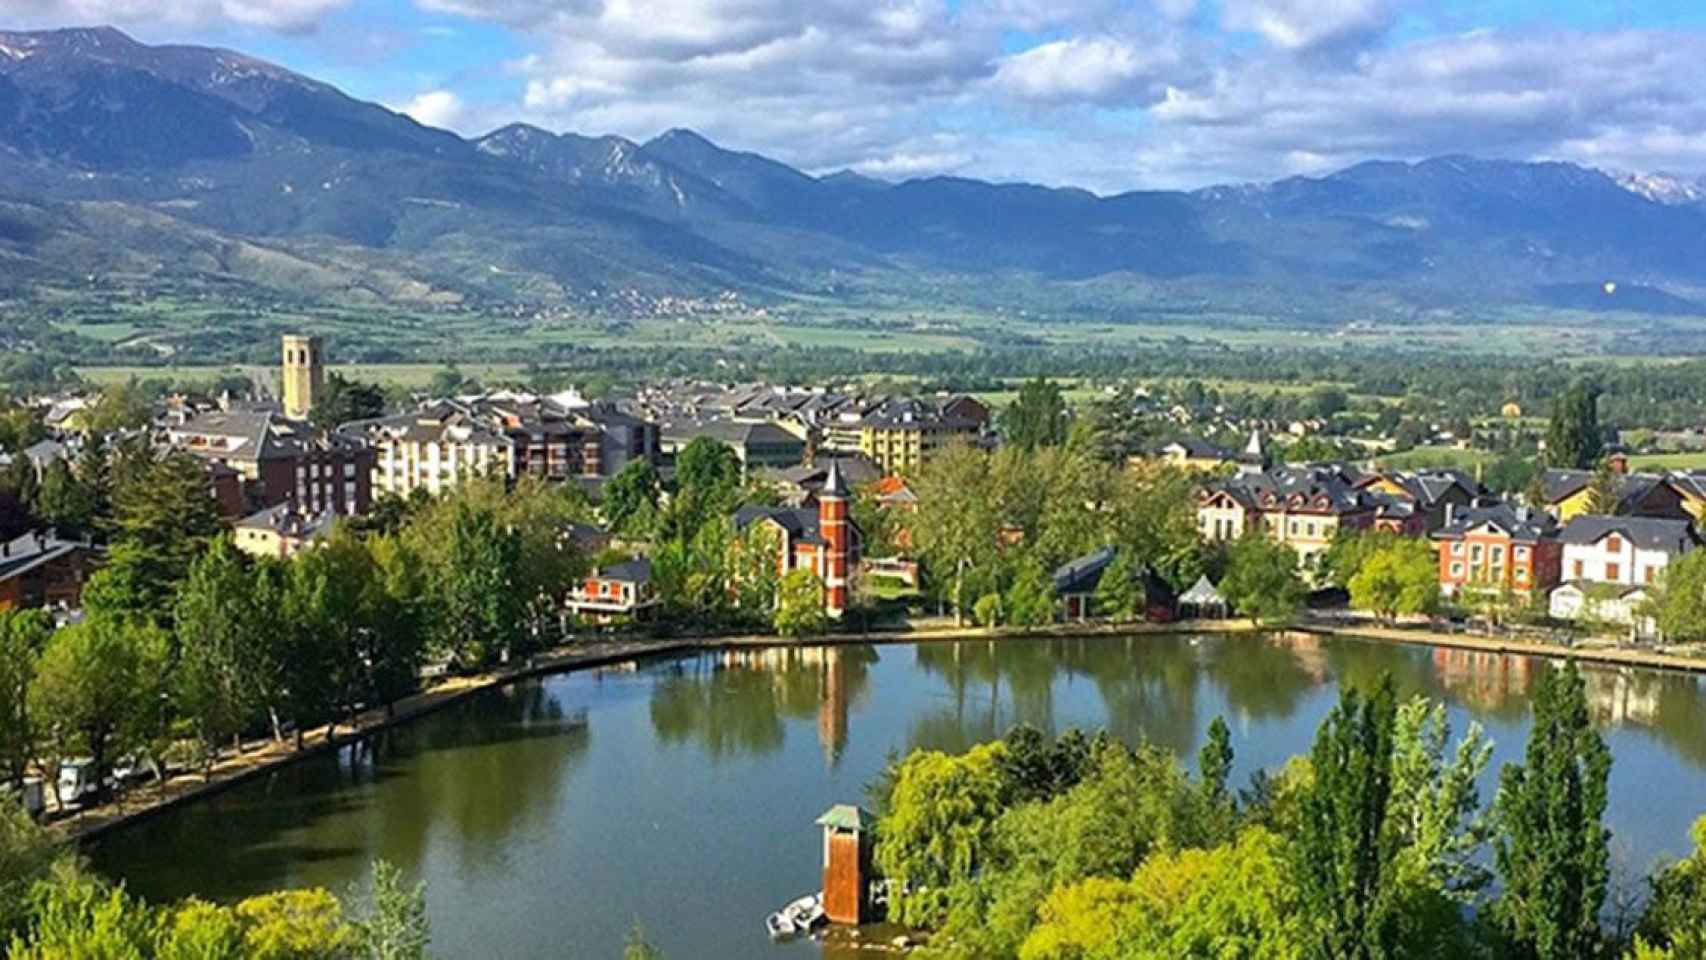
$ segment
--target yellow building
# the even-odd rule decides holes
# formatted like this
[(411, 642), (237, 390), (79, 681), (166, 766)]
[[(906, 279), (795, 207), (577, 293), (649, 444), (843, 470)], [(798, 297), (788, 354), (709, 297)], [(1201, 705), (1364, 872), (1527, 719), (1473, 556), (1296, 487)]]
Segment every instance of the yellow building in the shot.
[(930, 405), (914, 401), (897, 401), (867, 415), (859, 423), (859, 451), (875, 461), (886, 474), (913, 473), (928, 459), (957, 440), (969, 442), (977, 440), (982, 426), (975, 419), (942, 413)]
[(319, 336), (285, 335), (283, 339), (282, 394), (284, 414), (288, 419), (302, 420), (308, 417), (316, 401), (323, 392), (325, 380), (323, 342)]

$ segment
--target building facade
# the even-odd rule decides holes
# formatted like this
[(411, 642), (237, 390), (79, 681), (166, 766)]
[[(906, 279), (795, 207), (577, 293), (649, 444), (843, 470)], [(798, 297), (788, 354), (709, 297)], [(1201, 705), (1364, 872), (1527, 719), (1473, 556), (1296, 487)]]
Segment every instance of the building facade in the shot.
[(1526, 595), (1549, 590), (1559, 583), (1563, 551), (1556, 522), (1546, 511), (1500, 503), (1448, 511), (1447, 523), (1433, 537), (1439, 545), (1439, 577), (1442, 593), (1450, 597), (1507, 590)]
[(857, 574), (861, 560), (862, 537), (849, 515), (848, 491), (837, 470), (832, 466), (830, 476), (817, 496), (815, 508), (793, 508), (745, 505), (736, 512), (734, 519), (736, 531), (743, 534), (755, 526), (761, 526), (771, 531), (778, 545), (778, 573), (783, 576), (797, 569), (808, 569), (823, 582), (825, 612), (838, 619), (847, 609), (852, 578)]
[(324, 345), (319, 336), (285, 335), (283, 339), (283, 364), (281, 390), (284, 416), (293, 420), (306, 420), (323, 392), (325, 384)]

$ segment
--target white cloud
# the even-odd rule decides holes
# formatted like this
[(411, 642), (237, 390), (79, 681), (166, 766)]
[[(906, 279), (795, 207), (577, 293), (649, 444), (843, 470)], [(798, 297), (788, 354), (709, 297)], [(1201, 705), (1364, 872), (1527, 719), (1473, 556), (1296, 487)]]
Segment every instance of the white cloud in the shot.
[(434, 90), (420, 94), (409, 101), (393, 108), (424, 125), (444, 129), (458, 129), (467, 114), (466, 106), (456, 94), (448, 90)]
[(21, 22), (33, 26), (100, 25), (186, 29), (235, 25), (287, 32), (311, 31), (326, 15), (350, 5), (353, 0), (27, 0), (26, 8), (15, 13)]
[(1259, 33), (1274, 45), (1289, 50), (1302, 50), (1330, 45), (1350, 39), (1375, 36), (1384, 33), (1396, 17), (1399, 4), (1396, 0), (1226, 0), (1223, 9), (1223, 22), (1227, 29)]
[[(1140, 51), (1134, 43), (1106, 36), (1070, 39), (1047, 43), (1003, 59), (992, 81), (998, 88), (1022, 100), (1045, 102), (1076, 101), (1102, 101), (1114, 95), (1128, 97), (1136, 93), (1135, 86), (1152, 84), (1164, 71), (1178, 66), (1181, 57), (1169, 47), (1153, 47)], [(1154, 94), (1144, 90), (1143, 99), (1150, 99)]]

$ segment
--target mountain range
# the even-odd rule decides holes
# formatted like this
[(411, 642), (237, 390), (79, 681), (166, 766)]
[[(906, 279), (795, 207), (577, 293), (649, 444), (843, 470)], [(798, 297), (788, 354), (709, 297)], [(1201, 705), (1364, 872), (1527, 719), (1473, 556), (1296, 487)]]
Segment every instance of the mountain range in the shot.
[(1250, 310), (1376, 309), (1403, 314), (1497, 303), (1695, 315), (1706, 301), (1706, 182), (1662, 175), (1616, 175), (1575, 165), (1446, 157), (1417, 162), (1366, 162), (1329, 175), (1182, 192), (1137, 191), (1102, 197), (1087, 191), (939, 176), (891, 183), (846, 172), (815, 177), (763, 156), (725, 149), (688, 130), (672, 130), (646, 142), (553, 133), (520, 123), (468, 140), (271, 64), (225, 49), (144, 45), (109, 27), (0, 34), (0, 296), (26, 301), (66, 289), (109, 286), (339, 303), (480, 307), (592, 303), (619, 290), (694, 297), (733, 291), (754, 302), (959, 298), (970, 302), (1020, 288), (1042, 301), (1107, 311), (1183, 304)]

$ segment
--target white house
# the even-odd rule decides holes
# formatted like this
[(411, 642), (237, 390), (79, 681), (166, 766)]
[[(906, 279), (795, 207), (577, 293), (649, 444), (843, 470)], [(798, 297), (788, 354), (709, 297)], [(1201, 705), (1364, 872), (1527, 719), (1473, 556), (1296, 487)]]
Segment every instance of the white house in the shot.
[(1701, 542), (1688, 521), (1678, 519), (1602, 516), (1577, 516), (1565, 526), (1560, 535), (1563, 545), (1561, 580), (1566, 583), (1579, 582), (1636, 586), (1656, 584), (1671, 560), (1699, 546)]
[(1670, 562), (1702, 544), (1688, 520), (1602, 516), (1577, 516), (1566, 525), (1559, 536), (1563, 544), (1561, 583), (1550, 595), (1549, 614), (1556, 620), (1591, 619), (1630, 627), (1637, 637), (1652, 637), (1658, 632), (1654, 621), (1638, 613), (1649, 596), (1649, 587), (1659, 581)]

